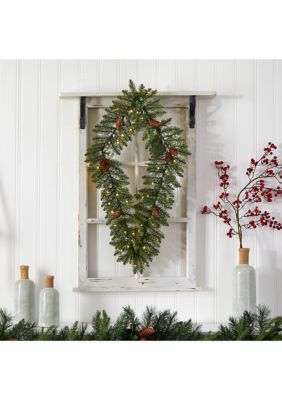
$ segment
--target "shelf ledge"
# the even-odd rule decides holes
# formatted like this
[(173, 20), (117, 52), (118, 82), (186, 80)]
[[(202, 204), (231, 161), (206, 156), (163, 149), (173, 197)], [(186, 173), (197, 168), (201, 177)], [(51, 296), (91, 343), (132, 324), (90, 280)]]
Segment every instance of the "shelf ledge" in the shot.
[[(163, 97), (188, 97), (192, 96), (207, 97), (212, 97), (216, 96), (216, 92), (214, 91), (176, 91), (174, 92), (158, 92), (157, 91), (156, 96)], [(60, 94), (60, 98), (65, 98), (86, 97), (114, 97), (121, 96), (123, 92), (61, 92)]]
[(179, 292), (202, 291), (204, 289), (194, 284), (187, 278), (172, 277), (160, 278), (144, 277), (138, 278), (134, 277), (120, 278), (92, 278), (86, 279), (80, 286), (72, 288), (74, 292), (79, 292), (83, 293), (90, 292), (154, 292)]

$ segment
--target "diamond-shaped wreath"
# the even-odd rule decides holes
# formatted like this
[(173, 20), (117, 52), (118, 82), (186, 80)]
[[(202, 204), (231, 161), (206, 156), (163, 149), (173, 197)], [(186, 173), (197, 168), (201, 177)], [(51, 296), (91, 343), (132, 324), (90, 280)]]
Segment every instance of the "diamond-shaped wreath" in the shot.
[[(186, 155), (189, 154), (183, 138), (183, 132), (180, 128), (170, 125), (171, 119), (159, 119), (165, 112), (156, 96), (157, 90), (146, 89), (142, 84), (138, 89), (130, 79), (129, 84), (129, 90), (122, 90), (123, 94), (113, 101), (111, 106), (107, 108), (104, 116), (94, 129), (94, 142), (86, 154), (86, 160), (92, 173), (91, 178), (98, 188), (102, 189), (101, 194), (102, 206), (106, 214), (106, 223), (110, 225), (111, 243), (115, 248), (115, 255), (118, 261), (124, 264), (130, 263), (134, 273), (138, 272), (142, 273), (155, 256), (159, 254), (161, 239), (165, 237), (161, 231), (161, 225), (168, 225), (169, 214), (167, 210), (172, 208), (174, 201), (174, 189), (180, 187), (177, 177), (183, 176)], [(129, 180), (115, 156), (121, 152), (136, 133), (143, 131), (143, 137), (150, 156), (147, 166), (147, 173), (143, 178), (143, 188), (133, 195), (128, 191)]]

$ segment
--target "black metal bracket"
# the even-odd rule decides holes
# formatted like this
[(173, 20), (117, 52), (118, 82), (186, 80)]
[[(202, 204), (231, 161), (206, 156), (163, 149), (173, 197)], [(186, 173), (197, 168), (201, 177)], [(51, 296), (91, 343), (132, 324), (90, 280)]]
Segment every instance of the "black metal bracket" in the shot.
[(190, 96), (189, 99), (189, 128), (193, 129), (195, 126), (195, 120), (196, 102), (196, 96)]
[(86, 125), (86, 97), (81, 97), (80, 100), (80, 129), (85, 129)]

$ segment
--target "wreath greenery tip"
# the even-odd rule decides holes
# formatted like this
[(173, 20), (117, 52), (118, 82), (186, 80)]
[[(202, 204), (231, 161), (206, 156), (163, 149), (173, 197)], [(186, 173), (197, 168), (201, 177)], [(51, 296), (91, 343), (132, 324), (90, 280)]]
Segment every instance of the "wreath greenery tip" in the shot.
[[(168, 210), (172, 208), (174, 201), (174, 189), (180, 187), (179, 178), (183, 176), (186, 158), (189, 153), (183, 135), (183, 130), (171, 125), (171, 118), (164, 119), (160, 118), (165, 115), (164, 109), (156, 95), (157, 90), (147, 89), (141, 84), (138, 89), (130, 79), (129, 84), (129, 90), (123, 90), (122, 95), (112, 102), (111, 106), (106, 108), (104, 116), (94, 129), (93, 143), (86, 153), (86, 161), (90, 167), (92, 181), (96, 183), (96, 187), (101, 189), (101, 202), (106, 215), (106, 224), (110, 226), (111, 242), (114, 247), (118, 262), (131, 265), (134, 273), (143, 273), (155, 256), (159, 254), (160, 244), (164, 236), (161, 231), (161, 227), (168, 224), (169, 215)], [(133, 195), (129, 192), (129, 179), (123, 170), (122, 163), (116, 158), (138, 132), (142, 133), (149, 155), (149, 160), (146, 164), (147, 172), (142, 178), (144, 186)]]

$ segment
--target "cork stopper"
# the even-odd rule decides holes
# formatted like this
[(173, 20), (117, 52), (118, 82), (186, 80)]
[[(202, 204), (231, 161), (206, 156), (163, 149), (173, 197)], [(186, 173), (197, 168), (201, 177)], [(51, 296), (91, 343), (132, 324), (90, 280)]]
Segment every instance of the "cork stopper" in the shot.
[(27, 265), (21, 265), (20, 268), (20, 279), (23, 280), (28, 280), (29, 278), (29, 266)]
[(45, 288), (53, 288), (54, 286), (54, 276), (52, 275), (47, 275), (45, 278)]
[(249, 253), (250, 249), (248, 248), (240, 248), (239, 251), (239, 264), (249, 264)]

